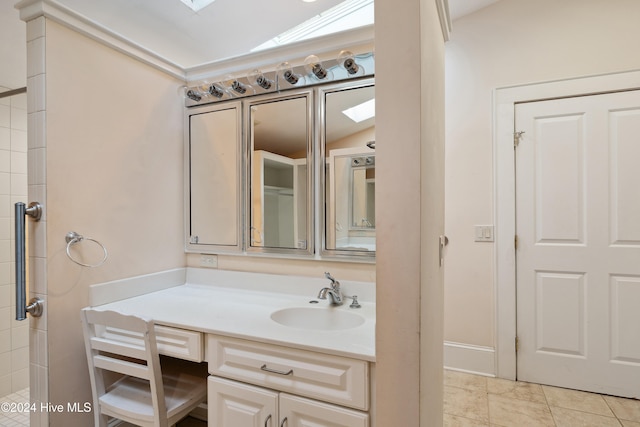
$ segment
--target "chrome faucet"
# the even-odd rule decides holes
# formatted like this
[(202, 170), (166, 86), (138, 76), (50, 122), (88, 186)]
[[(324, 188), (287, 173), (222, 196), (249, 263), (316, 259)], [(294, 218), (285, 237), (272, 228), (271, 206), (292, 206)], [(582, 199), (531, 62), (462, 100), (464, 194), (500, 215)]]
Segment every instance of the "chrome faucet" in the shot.
[(332, 305), (343, 305), (343, 296), (340, 287), (340, 283), (334, 278), (333, 278), (329, 272), (325, 272), (325, 277), (331, 281), (330, 287), (325, 287), (320, 290), (317, 299), (327, 299), (328, 294)]

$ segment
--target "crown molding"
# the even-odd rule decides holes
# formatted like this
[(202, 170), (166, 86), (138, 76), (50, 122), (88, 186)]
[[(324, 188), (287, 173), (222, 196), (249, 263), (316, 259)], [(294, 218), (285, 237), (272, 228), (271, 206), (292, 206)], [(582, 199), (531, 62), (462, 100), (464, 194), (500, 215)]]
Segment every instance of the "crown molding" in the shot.
[(20, 19), (26, 22), (43, 16), (120, 52), (181, 80), (185, 80), (185, 72), (184, 68), (154, 52), (141, 46), (133, 41), (70, 9), (53, 0), (23, 0), (14, 5), (20, 12)]

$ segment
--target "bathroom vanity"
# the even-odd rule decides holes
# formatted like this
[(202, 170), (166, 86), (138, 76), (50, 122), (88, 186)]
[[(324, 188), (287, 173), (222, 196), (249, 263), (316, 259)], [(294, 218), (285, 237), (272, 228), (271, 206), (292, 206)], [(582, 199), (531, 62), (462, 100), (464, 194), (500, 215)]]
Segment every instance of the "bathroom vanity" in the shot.
[[(91, 286), (91, 305), (97, 309), (114, 310), (155, 320), (159, 353), (190, 361), (208, 363), (208, 425), (217, 427), (272, 426), (287, 427), (309, 425), (325, 426), (366, 427), (375, 425), (372, 410), (375, 351), (375, 287), (373, 283), (342, 281), (343, 293), (358, 296), (360, 308), (352, 308), (348, 298), (342, 306), (331, 306), (328, 300), (317, 300), (318, 291), (327, 285), (327, 279), (188, 268)], [(117, 336), (118, 330), (107, 330), (106, 334)]]

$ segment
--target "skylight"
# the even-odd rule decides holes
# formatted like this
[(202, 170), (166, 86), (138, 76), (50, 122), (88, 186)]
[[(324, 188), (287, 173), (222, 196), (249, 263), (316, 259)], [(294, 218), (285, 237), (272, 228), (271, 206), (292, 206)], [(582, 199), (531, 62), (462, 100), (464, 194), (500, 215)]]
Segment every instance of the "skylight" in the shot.
[(287, 44), (298, 41), (312, 38), (369, 25), (374, 23), (374, 0), (347, 0), (330, 9), (283, 33), (251, 50), (253, 52)]
[(182, 2), (196, 12), (211, 4), (215, 0), (181, 0)]
[(375, 98), (370, 100), (345, 110), (341, 112), (355, 122), (358, 123), (371, 118), (375, 116)]

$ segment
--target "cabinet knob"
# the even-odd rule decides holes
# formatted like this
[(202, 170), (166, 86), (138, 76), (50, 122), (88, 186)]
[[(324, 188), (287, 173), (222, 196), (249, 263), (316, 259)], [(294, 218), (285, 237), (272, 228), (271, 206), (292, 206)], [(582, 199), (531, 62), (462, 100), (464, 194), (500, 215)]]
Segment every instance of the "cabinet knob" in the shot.
[(284, 427), (285, 425), (286, 422), (287, 424), (287, 417), (285, 417), (282, 421), (280, 425), (280, 427)]

